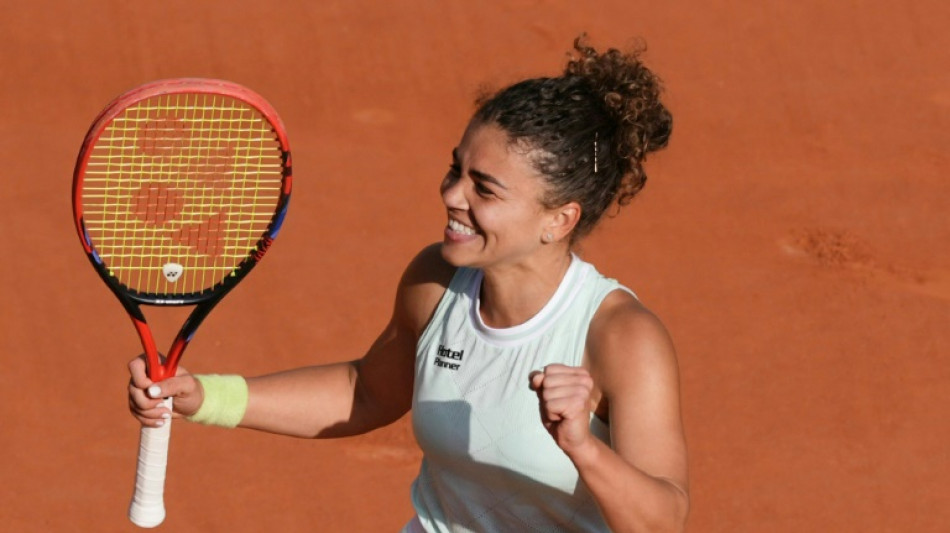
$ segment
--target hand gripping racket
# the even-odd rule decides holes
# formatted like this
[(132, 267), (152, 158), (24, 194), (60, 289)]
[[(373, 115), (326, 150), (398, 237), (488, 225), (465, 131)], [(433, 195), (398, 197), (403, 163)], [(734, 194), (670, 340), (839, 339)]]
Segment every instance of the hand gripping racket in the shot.
[[(94, 268), (123, 305), (141, 339), (150, 379), (157, 382), (174, 375), (184, 349), (209, 311), (261, 260), (278, 233), (287, 210), (292, 180), (290, 151), (283, 124), (273, 108), (260, 95), (231, 82), (201, 79), (174, 79), (149, 83), (119, 96), (100, 113), (85, 138), (75, 167), (73, 190), (74, 218), (81, 242)], [(169, 422), (160, 428), (142, 428), (134, 496), (129, 511), (130, 521), (142, 527), (156, 527), (165, 517), (163, 494), (170, 428)], [(195, 306), (175, 338), (163, 363), (140, 305)]]

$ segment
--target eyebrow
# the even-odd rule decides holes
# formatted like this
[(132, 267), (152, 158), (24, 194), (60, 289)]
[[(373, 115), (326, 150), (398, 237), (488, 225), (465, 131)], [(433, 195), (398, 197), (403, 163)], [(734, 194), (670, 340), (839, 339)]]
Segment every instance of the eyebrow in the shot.
[[(509, 190), (500, 180), (489, 174), (476, 169), (470, 168), (469, 172), (472, 176), (481, 181), (485, 181), (493, 184), (504, 190)], [(452, 152), (453, 163), (459, 164), (458, 150), (456, 147)]]

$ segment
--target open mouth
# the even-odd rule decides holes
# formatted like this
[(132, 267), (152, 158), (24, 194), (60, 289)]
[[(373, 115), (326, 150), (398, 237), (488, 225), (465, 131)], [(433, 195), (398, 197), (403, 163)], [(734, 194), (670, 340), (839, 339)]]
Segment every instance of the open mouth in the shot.
[(449, 228), (454, 232), (464, 235), (476, 235), (476, 231), (472, 228), (452, 219), (450, 219), (448, 223)]

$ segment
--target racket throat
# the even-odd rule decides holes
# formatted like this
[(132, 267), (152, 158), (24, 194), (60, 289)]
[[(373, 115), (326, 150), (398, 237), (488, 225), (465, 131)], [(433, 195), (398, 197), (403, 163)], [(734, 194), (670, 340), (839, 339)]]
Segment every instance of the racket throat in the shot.
[[(164, 361), (159, 353), (152, 333), (150, 328), (143, 318), (131, 317), (140, 338), (146, 362), (146, 369), (149, 379), (155, 382), (161, 381), (168, 377), (174, 375), (177, 368), (177, 361), (180, 357), (186, 343), (181, 337), (176, 338), (169, 353), (169, 358)], [(176, 364), (172, 367), (170, 355), (176, 355), (175, 360)]]

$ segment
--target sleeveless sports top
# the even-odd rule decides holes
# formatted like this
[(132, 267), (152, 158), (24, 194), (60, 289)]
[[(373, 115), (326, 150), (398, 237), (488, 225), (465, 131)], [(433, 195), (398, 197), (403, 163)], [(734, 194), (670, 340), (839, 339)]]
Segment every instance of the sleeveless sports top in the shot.
[[(419, 474), (412, 487), (412, 499), (417, 515), (413, 529), (421, 525), (426, 532), (609, 531), (591, 495), (580, 479), (574, 466), (541, 424), (537, 394), (529, 388), (529, 374), (552, 363), (581, 366), (590, 320), (607, 294), (616, 289), (629, 290), (599, 274), (594, 267), (575, 256), (556, 293), (538, 314), (521, 325), (498, 330), (485, 325), (478, 310), (482, 271), (461, 267), (456, 273), (417, 345), (412, 420), (415, 435), (424, 455)], [(592, 414), (592, 433), (609, 444), (609, 427)]]

